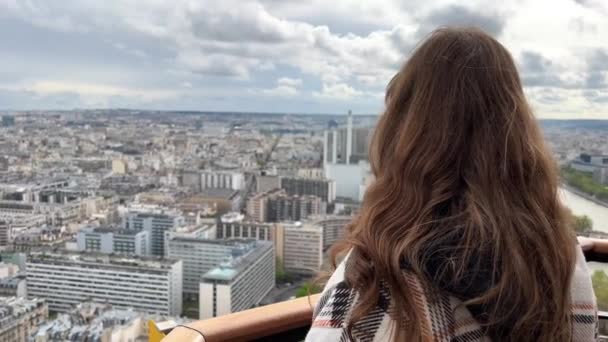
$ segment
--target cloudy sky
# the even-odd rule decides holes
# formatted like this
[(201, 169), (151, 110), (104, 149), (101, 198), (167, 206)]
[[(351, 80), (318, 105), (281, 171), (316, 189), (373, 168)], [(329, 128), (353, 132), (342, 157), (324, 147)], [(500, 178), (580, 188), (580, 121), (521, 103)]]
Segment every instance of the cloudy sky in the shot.
[(382, 108), (382, 98), (386, 84), (420, 39), (437, 26), (455, 24), (478, 25), (494, 35), (510, 50), (517, 60), (530, 100), (540, 118), (608, 118), (608, 0), (508, 0), (501, 4), (494, 0), (430, 0), (418, 1), (396, 0), (151, 0), (112, 1), (108, 0), (0, 0), (0, 109), (56, 109), (120, 107), (162, 109), (217, 110), (310, 113), (339, 113), (351, 109), (356, 113), (378, 113)]

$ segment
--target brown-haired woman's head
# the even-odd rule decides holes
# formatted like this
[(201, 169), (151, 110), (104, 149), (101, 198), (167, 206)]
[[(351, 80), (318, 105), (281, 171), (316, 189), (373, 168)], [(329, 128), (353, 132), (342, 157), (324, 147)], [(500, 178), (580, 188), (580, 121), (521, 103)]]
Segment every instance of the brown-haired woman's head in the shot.
[(346, 280), (360, 292), (360, 299), (351, 318), (354, 323), (371, 309), (377, 302), (381, 280), (389, 286), (395, 310), (391, 310), (394, 322), (410, 322), (396, 325), (396, 338), (407, 336), (409, 340), (427, 340), (419, 328), (422, 313), (416, 312), (402, 275), (404, 267), (419, 276), (428, 286), (460, 298), (474, 311), (490, 336), (502, 340), (569, 341), (571, 332), (569, 285), (575, 261), (574, 236), (568, 225), (569, 219), (558, 198), (558, 171), (545, 145), (537, 123), (525, 98), (518, 72), (509, 52), (495, 39), (475, 28), (443, 28), (435, 31), (418, 47), (388, 85), (385, 112), (379, 119), (370, 148), (370, 160), (375, 179), (368, 189), (359, 215), (349, 227), (345, 241), (333, 250), (334, 259), (340, 252), (353, 248), (357, 252), (351, 254), (353, 271), (346, 274)]

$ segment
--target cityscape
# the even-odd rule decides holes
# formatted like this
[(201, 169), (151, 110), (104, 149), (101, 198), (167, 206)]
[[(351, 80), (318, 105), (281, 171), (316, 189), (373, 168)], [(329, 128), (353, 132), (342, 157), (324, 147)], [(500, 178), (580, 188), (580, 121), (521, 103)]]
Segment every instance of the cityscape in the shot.
[[(17, 322), (1, 336), (23, 336), (20, 340), (49, 341), (133, 334), (133, 338), (148, 335), (147, 322), (178, 324), (192, 320), (207, 319), (318, 292), (313, 280), (327, 266), (326, 251), (339, 239), (361, 203), (367, 185), (373, 180), (367, 158), (367, 150), (377, 116), (353, 115), (350, 111), (341, 115), (313, 115), (245, 113), (164, 112), (118, 109), (94, 110), (7, 112), (2, 115), (0, 146), (0, 204), (1, 286), (5, 318)], [(582, 172), (598, 184), (607, 184), (608, 157), (601, 152), (608, 151), (608, 125), (604, 122), (572, 121), (541, 121), (545, 135), (564, 171)], [(608, 234), (607, 221), (594, 222), (608, 211), (605, 199), (565, 181), (566, 205), (574, 198), (584, 204), (572, 210), (591, 219), (590, 234)], [(601, 209), (589, 212), (590, 203)]]
[[(476, 75), (488, 75), (497, 70), (518, 78), (511, 83), (526, 94), (525, 113), (532, 110), (560, 171), (560, 200), (572, 213), (572, 227), (580, 242), (608, 241), (608, 2), (597, 0), (456, 1), (340, 0), (221, 0), (94, 1), (0, 0), (0, 172), (0, 342), (110, 342), (303, 341), (310, 328), (314, 305), (320, 301), (326, 275), (333, 271), (331, 251), (357, 217), (374, 177), (368, 154), (377, 121), (402, 86), (403, 66), (438, 28), (481, 30), (509, 51), (500, 55), (514, 67), (503, 68), (455, 63), (448, 57), (424, 58), (424, 72), (448, 80), (434, 65), (446, 61)], [(608, 253), (602, 262), (588, 261), (600, 316), (600, 340), (608, 341)], [(471, 60), (484, 50), (481, 46), (463, 50)], [(470, 80), (454, 76), (464, 87), (457, 95), (469, 90)], [(486, 109), (474, 119), (486, 120)], [(408, 203), (398, 197), (390, 203)]]

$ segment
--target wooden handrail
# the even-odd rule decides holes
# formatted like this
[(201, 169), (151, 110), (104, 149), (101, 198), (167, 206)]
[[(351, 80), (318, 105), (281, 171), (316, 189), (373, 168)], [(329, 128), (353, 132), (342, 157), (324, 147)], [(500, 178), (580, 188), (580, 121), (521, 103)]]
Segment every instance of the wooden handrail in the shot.
[(584, 254), (587, 261), (594, 261), (606, 263), (608, 262), (608, 239), (603, 239), (582, 237), (578, 237), (578, 241)]
[(210, 319), (198, 321), (182, 326), (178, 326), (168, 335), (164, 338), (162, 342), (208, 342), (231, 341), (247, 341), (277, 334), (307, 326), (311, 324), (313, 309), (320, 295), (313, 296), (296, 299), (255, 308)]

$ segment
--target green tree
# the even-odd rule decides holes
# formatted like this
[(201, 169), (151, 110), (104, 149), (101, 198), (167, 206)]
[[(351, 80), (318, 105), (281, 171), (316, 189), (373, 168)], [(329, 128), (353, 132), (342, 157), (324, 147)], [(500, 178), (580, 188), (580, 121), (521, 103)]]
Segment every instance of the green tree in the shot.
[(602, 311), (608, 310), (608, 275), (602, 271), (596, 270), (592, 276), (592, 281), (595, 294), (597, 299), (598, 309)]
[(282, 283), (291, 282), (292, 280), (292, 276), (288, 273), (285, 270), (283, 261), (278, 257), (276, 258), (275, 269), (275, 278), (277, 283)]
[(589, 232), (593, 229), (593, 223), (591, 219), (587, 216), (585, 215), (581, 215), (579, 216), (575, 216), (575, 223), (574, 227), (575, 231), (580, 233)]
[(305, 283), (296, 291), (296, 295), (294, 295), (298, 298), (303, 297), (314, 294), (322, 292), (322, 288), (312, 283), (308, 282), (306, 283)]
[(580, 171), (574, 169), (570, 167), (564, 167), (561, 171), (562, 176), (565, 182), (570, 186), (584, 192), (597, 198), (604, 201), (608, 200), (608, 187), (595, 181), (594, 181), (592, 173)]

